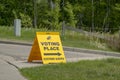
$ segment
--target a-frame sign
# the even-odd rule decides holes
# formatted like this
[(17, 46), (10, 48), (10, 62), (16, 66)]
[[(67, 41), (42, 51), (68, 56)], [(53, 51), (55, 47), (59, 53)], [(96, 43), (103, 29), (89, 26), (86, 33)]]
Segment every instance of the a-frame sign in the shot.
[(64, 53), (62, 46), (61, 40), (60, 39), (59, 32), (37, 32), (36, 35), (36, 37), (33, 44), (30, 54), (28, 60), (28, 62), (32, 62), (34, 60), (41, 60), (43, 64), (56, 63), (66, 63), (66, 61)]

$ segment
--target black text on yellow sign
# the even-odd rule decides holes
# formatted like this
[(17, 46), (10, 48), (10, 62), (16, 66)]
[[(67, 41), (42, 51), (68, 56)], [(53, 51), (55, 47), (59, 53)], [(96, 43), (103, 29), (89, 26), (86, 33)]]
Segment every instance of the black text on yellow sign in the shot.
[(66, 63), (66, 61), (64, 53), (61, 42), (60, 37), (58, 32), (37, 32), (36, 35), (36, 39), (35, 37), (34, 43), (31, 50), (28, 60), (28, 62), (32, 62), (34, 60), (42, 60), (43, 64), (56, 63)]

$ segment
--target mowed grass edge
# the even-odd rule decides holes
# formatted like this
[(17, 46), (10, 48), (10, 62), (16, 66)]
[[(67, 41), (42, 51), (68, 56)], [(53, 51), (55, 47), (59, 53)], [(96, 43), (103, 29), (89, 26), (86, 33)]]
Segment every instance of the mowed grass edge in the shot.
[(86, 60), (73, 63), (60, 64), (44, 65), (39, 67), (27, 68), (20, 69), (21, 74), (25, 76), (28, 80), (119, 80), (120, 78), (120, 59), (105, 59), (101, 60), (93, 60), (95, 61)]

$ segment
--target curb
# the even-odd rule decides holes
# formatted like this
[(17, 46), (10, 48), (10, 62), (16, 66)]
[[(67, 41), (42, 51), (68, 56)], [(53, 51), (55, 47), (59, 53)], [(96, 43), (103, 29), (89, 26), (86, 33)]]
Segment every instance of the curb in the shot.
[(24, 42), (18, 41), (14, 41), (4, 40), (0, 40), (0, 43), (9, 44), (19, 45), (32, 46), (32, 43)]
[(80, 48), (68, 47), (63, 47), (65, 51), (66, 50), (67, 51), (80, 52), (94, 54), (99, 54), (109, 56), (120, 57), (120, 53), (114, 52), (103, 51), (97, 50), (86, 49)]
[[(114, 52), (103, 51), (97, 50), (85, 49), (81, 48), (69, 47), (63, 46), (63, 49), (66, 51), (81, 52), (85, 53), (98, 54), (109, 56), (120, 57), (120, 53)], [(14, 41), (4, 40), (0, 40), (0, 43), (9, 44), (19, 45), (32, 46), (32, 43), (28, 42)]]

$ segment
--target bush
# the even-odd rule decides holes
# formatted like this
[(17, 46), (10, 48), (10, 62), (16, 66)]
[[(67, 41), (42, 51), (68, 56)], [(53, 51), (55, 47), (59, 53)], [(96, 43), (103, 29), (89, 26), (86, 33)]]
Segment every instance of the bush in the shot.
[(32, 27), (32, 20), (29, 16), (22, 13), (20, 13), (21, 23), (22, 23), (22, 27), (28, 28)]

